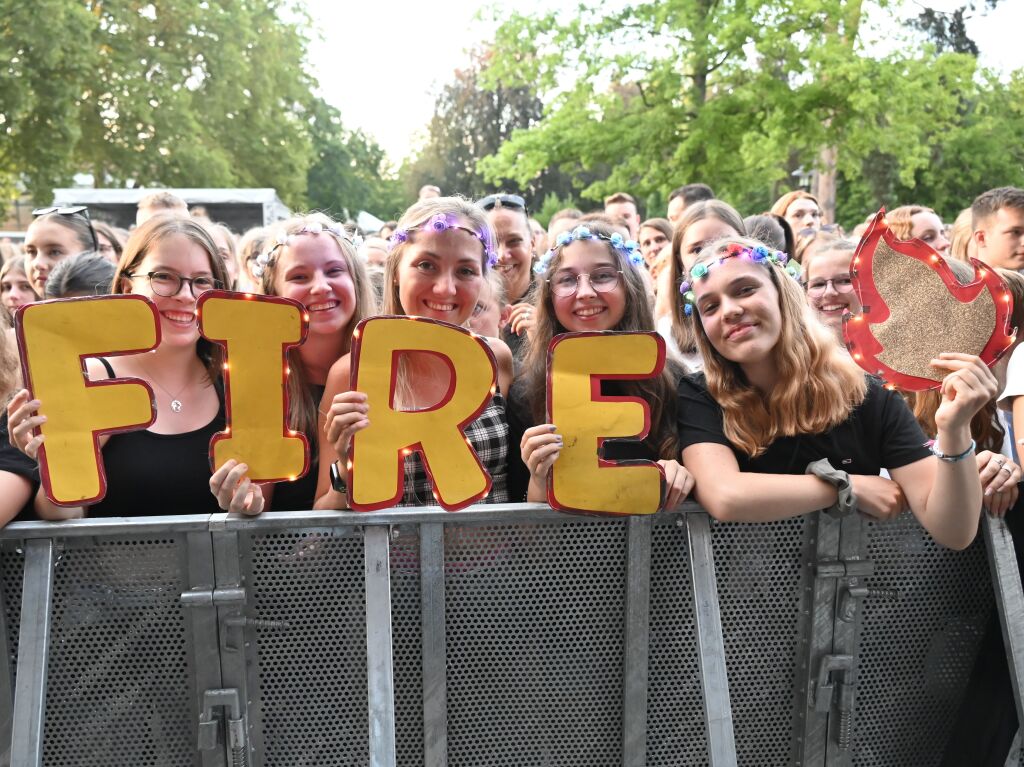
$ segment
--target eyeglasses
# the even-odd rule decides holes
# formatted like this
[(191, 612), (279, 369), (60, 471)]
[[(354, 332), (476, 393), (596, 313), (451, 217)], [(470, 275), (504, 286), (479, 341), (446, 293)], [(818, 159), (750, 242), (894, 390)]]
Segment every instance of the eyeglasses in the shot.
[(525, 200), (521, 196), (510, 194), (495, 194), (484, 197), (477, 201), (477, 205), (485, 211), (489, 211), (496, 207), (509, 207), (522, 210), (528, 214)]
[(561, 297), (568, 297), (574, 295), (578, 292), (581, 278), (586, 277), (593, 291), (600, 293), (605, 293), (615, 289), (619, 283), (621, 270), (604, 269), (596, 271), (590, 274), (584, 273), (577, 275), (567, 272), (561, 274), (552, 279), (547, 280), (554, 295)]
[(854, 287), (850, 276), (843, 276), (830, 279), (816, 279), (808, 283), (806, 288), (808, 295), (816, 298), (822, 296), (825, 292), (828, 285), (831, 285), (834, 291), (838, 293), (849, 293), (853, 291)]
[(194, 298), (210, 290), (223, 288), (223, 283), (209, 276), (202, 276), (191, 278), (184, 277), (175, 273), (158, 271), (140, 275), (129, 273), (124, 274), (131, 279), (142, 278), (147, 278), (154, 293), (162, 297), (172, 297), (178, 295), (183, 283), (188, 283)]
[(91, 220), (87, 206), (53, 206), (34, 209), (31, 214), (35, 218), (47, 215), (54, 214), (62, 216), (81, 216), (87, 224), (93, 245), (92, 251), (99, 252), (100, 249), (97, 236)]

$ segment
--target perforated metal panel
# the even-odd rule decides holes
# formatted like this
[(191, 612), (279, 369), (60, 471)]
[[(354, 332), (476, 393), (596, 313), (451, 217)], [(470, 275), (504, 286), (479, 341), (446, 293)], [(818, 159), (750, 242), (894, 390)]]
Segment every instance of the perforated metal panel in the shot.
[(650, 609), (649, 699), (648, 703), (647, 764), (651, 767), (708, 764), (708, 754), (693, 605), (693, 587), (686, 528), (672, 520), (659, 519), (653, 528)]
[(363, 537), (336, 529), (302, 530), (240, 537), (244, 579), (259, 620), (285, 622), (288, 628), (256, 630), (258, 657), (256, 690), (250, 689), (250, 698), (259, 701), (265, 764), (269, 767), (297, 767), (334, 765), (349, 767), (368, 763), (368, 738)]
[(390, 549), (393, 664), (395, 699), (396, 752), (397, 764), (412, 767), (423, 764), (422, 632), (420, 590), (419, 527), (404, 532), (393, 540)]
[(909, 513), (888, 524), (868, 523), (868, 558), (875, 563), (875, 575), (867, 580), (870, 586), (900, 590), (898, 601), (868, 599), (864, 601), (859, 653), (859, 678), (855, 716), (853, 760), (855, 765), (931, 765), (938, 764), (966, 684), (993, 601), (984, 543), (979, 538), (966, 552), (953, 552), (934, 543)]
[(742, 765), (784, 765), (790, 761), (794, 728), (794, 688), (799, 630), (806, 628), (802, 612), (804, 587), (809, 576), (807, 545), (809, 518), (805, 516), (766, 524), (713, 524), (712, 532), (738, 761)]
[(189, 647), (180, 595), (187, 587), (184, 577), (189, 568), (182, 539), (125, 539), (97, 541), (88, 548), (65, 549), (55, 569), (53, 622), (50, 647), (43, 764), (106, 767), (152, 765), (193, 765), (195, 760), (197, 713), (194, 709)]
[(544, 765), (619, 765), (622, 759), (621, 741), (626, 529), (624, 520), (539, 525), (466, 527), (455, 541), (446, 533), (446, 590), (448, 682), (448, 763), (453, 766)]
[(3, 603), (8, 634), (8, 659), (12, 689), (15, 681), (21, 609), (24, 562), (24, 556), (20, 547), (16, 547), (15, 542), (6, 542), (0, 552), (0, 572)]

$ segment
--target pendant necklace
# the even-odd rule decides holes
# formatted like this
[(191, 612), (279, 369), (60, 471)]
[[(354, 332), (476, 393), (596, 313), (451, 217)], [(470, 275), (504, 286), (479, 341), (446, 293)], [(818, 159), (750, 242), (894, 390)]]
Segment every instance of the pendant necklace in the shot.
[[(180, 394), (186, 390), (190, 384), (190, 382), (180, 389), (177, 395), (171, 393), (150, 374), (150, 379), (171, 398), (170, 405), (172, 411), (178, 413), (182, 411), (183, 405), (179, 398)], [(148, 374), (149, 371), (144, 368)]]

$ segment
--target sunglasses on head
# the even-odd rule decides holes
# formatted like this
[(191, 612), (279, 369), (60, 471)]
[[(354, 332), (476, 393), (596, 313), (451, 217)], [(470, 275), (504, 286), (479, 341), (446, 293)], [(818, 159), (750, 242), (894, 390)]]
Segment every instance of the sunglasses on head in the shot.
[(53, 206), (41, 208), (37, 208), (32, 211), (32, 216), (36, 218), (47, 215), (54, 214), (62, 216), (80, 216), (86, 220), (93, 243), (93, 251), (98, 253), (99, 249), (98, 239), (90, 217), (88, 207), (83, 205), (77, 206)]
[(477, 201), (477, 205), (485, 211), (489, 211), (496, 207), (508, 207), (527, 211), (525, 200), (521, 196), (510, 194), (495, 194), (484, 197)]

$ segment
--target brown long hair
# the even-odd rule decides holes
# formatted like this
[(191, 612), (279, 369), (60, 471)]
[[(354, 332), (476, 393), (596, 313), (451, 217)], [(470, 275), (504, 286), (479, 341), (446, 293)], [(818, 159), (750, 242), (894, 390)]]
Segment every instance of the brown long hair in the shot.
[[(325, 214), (315, 212), (305, 215), (294, 216), (269, 228), (266, 244), (270, 248), (274, 243), (273, 233), (277, 233), (279, 239), (285, 241), (310, 224), (319, 224), (324, 228), (320, 235), (330, 237), (338, 246), (351, 276), (354, 288), (355, 304), (352, 317), (341, 333), (344, 339), (342, 354), (348, 353), (354, 329), (361, 320), (375, 313), (376, 303), (364, 264), (357, 256), (353, 243), (348, 239), (337, 235), (327, 229), (338, 225)], [(292, 430), (304, 432), (314, 445), (318, 438), (318, 402), (314, 401), (298, 346), (288, 350), (288, 363), (291, 372), (287, 379), (290, 408), (289, 425)], [(270, 250), (260, 276), (260, 293), (270, 296), (277, 295), (275, 285), (277, 267), (288, 245), (284, 244)]]
[[(765, 261), (765, 266), (778, 293), (781, 318), (781, 335), (773, 351), (778, 378), (772, 392), (762, 393), (747, 381), (739, 365), (723, 357), (709, 341), (697, 310), (691, 315), (698, 347), (703, 355), (708, 391), (722, 408), (725, 435), (735, 447), (753, 458), (760, 455), (779, 437), (822, 433), (846, 420), (854, 408), (863, 401), (867, 390), (865, 374), (835, 341), (834, 336), (812, 316), (801, 287), (781, 266)], [(746, 238), (730, 238), (711, 244), (702, 251), (696, 263), (705, 263), (717, 259), (730, 243), (752, 248), (760, 243)]]
[[(535, 316), (534, 333), (519, 373), (533, 424), (545, 422), (547, 352), (550, 342), (555, 336), (568, 332), (555, 315), (551, 290), (547, 278), (560, 267), (564, 246), (556, 246), (544, 272), (538, 276), (536, 291), (534, 296)], [(668, 359), (661, 375), (653, 378), (618, 382), (627, 395), (641, 398), (650, 405), (651, 431), (645, 441), (657, 452), (659, 458), (679, 460), (680, 454), (676, 416), (677, 382), (683, 371), (678, 364)], [(654, 331), (654, 321), (646, 286), (639, 267), (633, 266), (625, 256), (609, 244), (604, 242), (621, 272), (625, 293), (625, 313), (614, 331)], [(608, 225), (595, 221), (587, 225), (592, 233), (609, 237), (616, 231)]]

